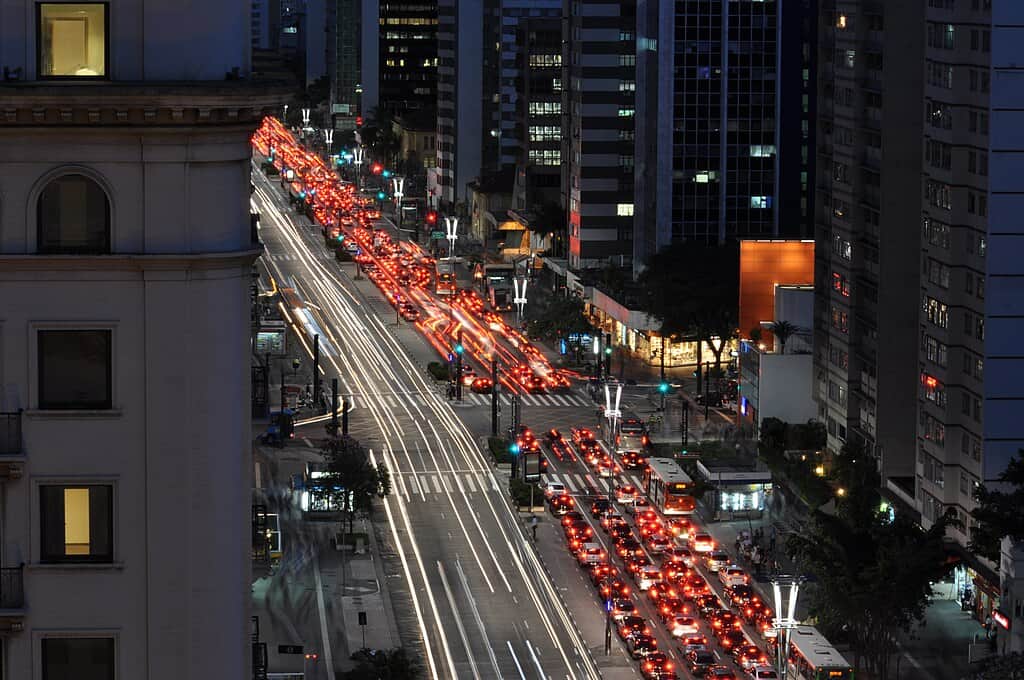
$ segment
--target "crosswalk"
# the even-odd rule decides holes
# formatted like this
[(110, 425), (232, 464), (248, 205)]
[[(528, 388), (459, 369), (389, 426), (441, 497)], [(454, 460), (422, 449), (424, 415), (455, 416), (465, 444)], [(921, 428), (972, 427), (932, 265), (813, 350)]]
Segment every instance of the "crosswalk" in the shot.
[[(426, 406), (435, 403), (435, 396), (424, 393), (384, 393), (376, 395), (351, 395), (345, 397), (352, 408), (366, 408), (368, 399), (372, 399), (375, 405), (397, 409), (404, 405)], [(585, 397), (570, 393), (560, 394), (519, 394), (520, 405), (554, 408), (593, 408), (593, 403)], [(462, 403), (477, 406), (491, 406), (491, 395), (473, 393), (466, 389), (463, 394)], [(504, 408), (511, 405), (511, 395), (502, 392), (499, 400)], [(458, 403), (454, 399), (451, 403)]]
[(392, 475), (395, 490), (409, 501), (431, 495), (491, 492), (500, 490), (499, 482), (491, 472), (482, 471), (447, 471), (442, 473), (430, 472), (399, 472)]
[(570, 495), (606, 495), (612, 492), (616, 486), (624, 482), (641, 488), (641, 481), (633, 474), (622, 475), (620, 479), (604, 478), (588, 473), (552, 473), (542, 475), (542, 483), (554, 482), (563, 484)]

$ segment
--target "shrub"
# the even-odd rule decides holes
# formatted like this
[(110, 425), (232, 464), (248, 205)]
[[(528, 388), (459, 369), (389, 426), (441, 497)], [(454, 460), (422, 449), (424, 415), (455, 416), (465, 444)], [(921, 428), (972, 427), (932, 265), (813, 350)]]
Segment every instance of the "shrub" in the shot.
[(435, 361), (427, 364), (427, 370), (434, 380), (442, 381), (446, 381), (450, 378), (448, 366), (444, 363)]
[(515, 461), (508, 449), (508, 443), (503, 437), (488, 437), (488, 448), (492, 457), (497, 464), (511, 464)]
[(531, 499), (531, 488), (533, 503), (542, 503), (544, 496), (538, 485), (527, 483), (519, 479), (514, 478), (510, 479), (509, 488), (510, 494), (517, 507), (526, 507), (530, 505)]

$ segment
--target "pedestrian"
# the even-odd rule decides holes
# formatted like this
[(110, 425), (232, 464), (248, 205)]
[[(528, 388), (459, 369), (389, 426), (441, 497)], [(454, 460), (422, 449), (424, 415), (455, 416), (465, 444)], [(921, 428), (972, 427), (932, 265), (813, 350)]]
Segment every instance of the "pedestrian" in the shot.
[(537, 532), (539, 521), (535, 515), (531, 517), (531, 526), (533, 539), (536, 543), (537, 540)]
[(738, 556), (741, 550), (742, 540), (742, 535), (738, 533), (735, 540), (735, 551)]

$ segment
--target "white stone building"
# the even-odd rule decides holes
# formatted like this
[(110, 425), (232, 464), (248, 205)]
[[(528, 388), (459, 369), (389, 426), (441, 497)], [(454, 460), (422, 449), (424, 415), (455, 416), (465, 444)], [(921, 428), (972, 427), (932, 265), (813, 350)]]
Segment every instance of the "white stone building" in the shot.
[(196, 6), (171, 0), (63, 3), (0, 0), (0, 413), (0, 678), (23, 680), (124, 680), (239, 679), (252, 677), (249, 638), (251, 440), (248, 288), (251, 266), (258, 253), (249, 221), (249, 136), (265, 110), (283, 103), (287, 93), (277, 85), (249, 81), (251, 1), (225, 0)]

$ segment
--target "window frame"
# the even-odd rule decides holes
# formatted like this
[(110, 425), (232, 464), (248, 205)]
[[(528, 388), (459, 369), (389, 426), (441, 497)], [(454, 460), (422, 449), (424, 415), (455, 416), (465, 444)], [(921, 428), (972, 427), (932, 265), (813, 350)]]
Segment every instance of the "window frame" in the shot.
[[(66, 567), (87, 567), (104, 568), (115, 567), (120, 564), (120, 543), (118, 539), (119, 524), (118, 519), (119, 493), (117, 477), (89, 476), (81, 479), (63, 477), (57, 478), (41, 478), (34, 480), (33, 503), (36, 513), (36, 531), (33, 543), (33, 552), (35, 564), (45, 567), (55, 568)], [(110, 488), (110, 517), (107, 525), (110, 547), (109, 552), (101, 555), (69, 556), (53, 559), (44, 551), (46, 524), (43, 511), (43, 487), (68, 488), (106, 487)]]
[[(55, 413), (73, 415), (94, 414), (118, 414), (117, 401), (118, 397), (117, 380), (118, 374), (116, 366), (117, 348), (117, 324), (110, 322), (45, 322), (33, 324), (31, 328), (30, 357), (32, 387), (31, 402), (37, 410), (43, 413)], [(110, 333), (109, 354), (109, 405), (102, 407), (89, 407), (75, 408), (44, 406), (41, 398), (43, 389), (41, 380), (42, 376), (41, 357), (39, 351), (40, 333), (48, 331), (105, 331)]]
[(109, 639), (113, 641), (113, 677), (117, 680), (121, 679), (121, 666), (119, 657), (121, 645), (120, 631), (116, 629), (99, 628), (93, 629), (57, 630), (35, 631), (33, 637), (34, 656), (38, 661), (38, 670), (40, 678), (46, 678), (43, 674), (44, 664), (44, 657), (43, 648), (45, 640), (60, 639)]
[[(34, 245), (34, 253), (41, 256), (62, 255), (71, 255), (94, 256), (113, 254), (114, 232), (114, 212), (111, 194), (105, 182), (89, 169), (77, 166), (66, 166), (41, 178), (33, 194), (35, 214)], [(86, 248), (45, 248), (42, 239), (43, 234), (42, 213), (43, 196), (51, 185), (65, 178), (79, 176), (93, 183), (103, 194), (105, 201), (106, 240), (101, 249)], [(30, 204), (30, 211), (34, 205)]]
[[(111, 69), (110, 10), (110, 0), (101, 0), (97, 1), (89, 0), (76, 1), (72, 0), (61, 0), (53, 1), (35, 2), (35, 24), (36, 80), (61, 81), (107, 81), (112, 80), (110, 73)], [(44, 75), (42, 71), (42, 10), (44, 5), (99, 5), (104, 7), (104, 74), (95, 76)]]

